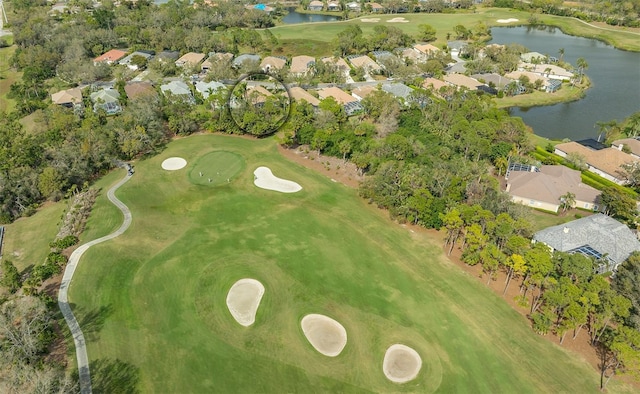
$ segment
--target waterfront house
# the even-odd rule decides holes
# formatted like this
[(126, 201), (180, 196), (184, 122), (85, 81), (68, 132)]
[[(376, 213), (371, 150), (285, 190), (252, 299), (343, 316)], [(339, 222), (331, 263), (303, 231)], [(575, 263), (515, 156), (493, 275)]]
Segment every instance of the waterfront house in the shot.
[(570, 154), (576, 154), (582, 156), (586, 162), (587, 170), (597, 174), (609, 180), (621, 185), (627, 182), (620, 176), (621, 166), (628, 163), (637, 162), (638, 160), (632, 156), (616, 148), (611, 147), (597, 150), (592, 149), (574, 141), (555, 145), (555, 153), (562, 157), (566, 158)]
[(315, 0), (310, 2), (307, 9), (310, 11), (322, 11), (324, 7), (324, 3), (321, 1)]
[(330, 1), (327, 5), (327, 11), (340, 11), (341, 9), (340, 3), (334, 1)]
[(627, 147), (630, 155), (636, 159), (640, 159), (640, 141), (636, 138), (628, 138), (624, 139), (620, 139), (612, 142), (612, 147), (622, 151), (624, 147)]

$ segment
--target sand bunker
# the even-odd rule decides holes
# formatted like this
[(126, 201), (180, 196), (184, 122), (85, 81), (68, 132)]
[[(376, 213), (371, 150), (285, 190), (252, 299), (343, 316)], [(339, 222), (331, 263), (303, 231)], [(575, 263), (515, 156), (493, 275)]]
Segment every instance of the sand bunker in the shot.
[(162, 165), (161, 165), (164, 170), (173, 171), (181, 169), (185, 167), (187, 163), (188, 162), (184, 159), (179, 157), (170, 157), (162, 162)]
[(398, 344), (394, 344), (388, 348), (385, 354), (383, 362), (383, 371), (386, 377), (391, 381), (397, 383), (404, 383), (414, 379), (418, 374), (422, 365), (422, 361), (420, 355), (413, 349), (404, 345)]
[(500, 23), (508, 23), (515, 22), (519, 21), (519, 19), (511, 18), (507, 19), (498, 19), (497, 22)]
[(284, 193), (294, 193), (299, 191), (303, 188), (298, 183), (288, 180), (275, 177), (268, 167), (258, 167), (254, 172), (254, 185), (263, 189), (276, 191)]
[(410, 22), (406, 19), (402, 17), (398, 17), (391, 19), (386, 22), (390, 23), (406, 23)]
[(360, 21), (367, 23), (375, 23), (380, 21), (380, 18), (364, 18)]
[(255, 279), (245, 278), (237, 281), (231, 288), (228, 293), (226, 301), (227, 306), (230, 312), (236, 321), (243, 326), (248, 327), (254, 323), (257, 310), (265, 290), (263, 285)]
[(307, 339), (316, 350), (325, 356), (334, 357), (340, 354), (347, 342), (347, 334), (345, 328), (338, 322), (326, 316), (317, 314), (305, 315), (301, 322), (302, 329)]

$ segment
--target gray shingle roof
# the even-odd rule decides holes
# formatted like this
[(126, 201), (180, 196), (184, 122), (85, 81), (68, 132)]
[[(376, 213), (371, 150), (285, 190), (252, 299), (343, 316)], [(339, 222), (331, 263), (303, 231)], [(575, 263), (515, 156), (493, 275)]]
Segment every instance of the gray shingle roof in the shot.
[(391, 94), (396, 97), (400, 97), (406, 100), (408, 99), (413, 90), (413, 89), (408, 86), (401, 83), (393, 83), (389, 84), (382, 84), (382, 90)]
[(603, 214), (594, 214), (594, 215), (576, 220), (560, 225), (547, 228), (538, 232), (534, 236), (535, 241), (543, 242), (556, 250), (565, 252), (582, 246), (587, 245), (604, 255), (605, 254), (614, 261), (616, 266), (624, 261), (631, 253), (640, 249), (640, 242), (630, 229), (625, 225)]

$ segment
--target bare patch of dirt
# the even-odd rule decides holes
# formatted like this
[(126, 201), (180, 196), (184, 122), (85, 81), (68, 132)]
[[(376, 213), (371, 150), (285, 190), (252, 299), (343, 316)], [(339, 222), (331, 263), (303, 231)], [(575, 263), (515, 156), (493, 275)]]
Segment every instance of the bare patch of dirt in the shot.
[(324, 175), (337, 182), (339, 182), (349, 187), (357, 188), (364, 177), (360, 175), (356, 166), (352, 163), (347, 161), (346, 163), (340, 158), (322, 155), (306, 146), (300, 146), (288, 149), (279, 145), (278, 150), (283, 156), (292, 161), (314, 170)]

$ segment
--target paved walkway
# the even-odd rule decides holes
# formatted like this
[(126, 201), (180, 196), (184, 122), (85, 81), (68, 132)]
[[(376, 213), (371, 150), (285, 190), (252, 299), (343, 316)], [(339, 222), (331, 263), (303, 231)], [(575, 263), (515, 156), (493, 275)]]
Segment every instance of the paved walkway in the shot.
[(81, 394), (91, 394), (92, 391), (89, 364), (84, 336), (78, 322), (74, 316), (68, 301), (68, 290), (75, 271), (79, 263), (81, 256), (92, 246), (112, 239), (124, 233), (130, 225), (132, 220), (131, 213), (127, 206), (115, 197), (115, 191), (121, 186), (129, 180), (132, 176), (128, 175), (110, 189), (107, 194), (108, 199), (121, 210), (124, 216), (124, 220), (121, 226), (114, 232), (110, 234), (86, 243), (77, 248), (70, 257), (63, 276), (58, 296), (58, 304), (61, 311), (71, 332), (75, 343)]

